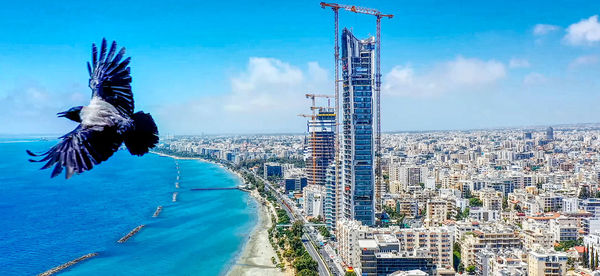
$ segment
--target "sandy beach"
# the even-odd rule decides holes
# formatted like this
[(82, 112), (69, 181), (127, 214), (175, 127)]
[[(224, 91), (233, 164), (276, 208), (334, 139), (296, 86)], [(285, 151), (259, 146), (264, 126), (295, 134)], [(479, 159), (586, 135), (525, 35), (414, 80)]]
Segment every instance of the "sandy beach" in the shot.
[(168, 157), (179, 160), (197, 160), (206, 161), (205, 159), (198, 157), (181, 157), (173, 155), (163, 153), (154, 151), (150, 151), (151, 153), (166, 157)]
[[(259, 218), (258, 224), (252, 232), (240, 255), (227, 274), (230, 276), (279, 276), (294, 275), (288, 268), (285, 272), (276, 267), (272, 260), (272, 256), (277, 259), (276, 253), (269, 241), (268, 236), (268, 229), (272, 226), (271, 213), (268, 206), (262, 204), (264, 201), (255, 189), (250, 194), (257, 202), (258, 206)], [(156, 154), (176, 159), (186, 159), (199, 160), (216, 164), (238, 176), (241, 182), (244, 183), (243, 177), (238, 173), (218, 163), (200, 158), (192, 157), (180, 157), (157, 152), (152, 152)]]
[(243, 178), (240, 173), (236, 172), (225, 166), (217, 162), (209, 160), (199, 157), (181, 157), (173, 155), (171, 155), (159, 152), (152, 151), (150, 152), (160, 156), (172, 158), (178, 160), (198, 160), (204, 162), (212, 163), (219, 166), (233, 174), (237, 175), (240, 180), (241, 183), (245, 183), (244, 182)]
[(272, 224), (270, 214), (268, 211), (267, 206), (261, 204), (262, 200), (258, 195), (256, 191), (252, 191), (252, 195), (259, 203), (259, 221), (254, 231), (251, 235), (240, 256), (228, 274), (231, 276), (246, 276), (277, 275), (290, 275), (283, 272), (273, 264), (272, 257), (278, 258), (268, 239), (268, 230)]

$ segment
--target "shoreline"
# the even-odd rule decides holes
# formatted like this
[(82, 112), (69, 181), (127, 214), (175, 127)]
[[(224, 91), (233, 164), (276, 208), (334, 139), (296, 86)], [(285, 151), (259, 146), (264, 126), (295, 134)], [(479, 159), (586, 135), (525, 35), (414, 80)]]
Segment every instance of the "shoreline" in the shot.
[(257, 204), (258, 216), (259, 221), (257, 223), (238, 256), (236, 256), (236, 260), (225, 274), (228, 276), (260, 276), (264, 275), (271, 276), (283, 276), (288, 274), (276, 267), (272, 260), (274, 257), (278, 262), (275, 251), (269, 241), (268, 235), (268, 230), (272, 225), (271, 214), (268, 206), (264, 205), (265, 201), (256, 190), (252, 190), (250, 194)]
[[(150, 153), (165, 157), (169, 157), (178, 160), (199, 160), (207, 162), (210, 162), (205, 159), (198, 157), (181, 157), (179, 156), (162, 153), (163, 152), (150, 151)], [(214, 163), (216, 164), (218, 163), (212, 162), (210, 163)]]
[(234, 171), (220, 163), (210, 160), (205, 159), (200, 157), (182, 157), (163, 153), (154, 151), (149, 152), (163, 157), (167, 157), (172, 158), (178, 160), (198, 160), (203, 162), (210, 163), (214, 164), (226, 170), (230, 173), (236, 175), (241, 183), (245, 184), (243, 178), (239, 172)]
[[(272, 225), (272, 215), (268, 206), (264, 205), (267, 202), (260, 196), (256, 190), (249, 191), (250, 197), (257, 206), (258, 216), (258, 221), (245, 241), (241, 248), (229, 263), (223, 265), (228, 266), (224, 271), (223, 275), (232, 276), (260, 276), (264, 275), (271, 276), (280, 276), (291, 275), (276, 267), (272, 260), (272, 256), (279, 262), (276, 254), (268, 239), (268, 230)], [(197, 157), (182, 157), (153, 151), (152, 153), (165, 157), (169, 157), (178, 160), (197, 160), (217, 165), (237, 177), (242, 184), (246, 184), (241, 174), (217, 162)]]

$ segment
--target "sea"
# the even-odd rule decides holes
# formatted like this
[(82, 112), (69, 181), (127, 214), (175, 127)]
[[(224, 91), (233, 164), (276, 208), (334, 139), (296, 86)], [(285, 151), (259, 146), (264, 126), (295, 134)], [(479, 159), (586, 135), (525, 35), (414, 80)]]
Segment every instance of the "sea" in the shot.
[[(98, 256), (75, 265), (58, 275), (223, 275), (233, 266), (258, 221), (257, 204), (247, 193), (237, 190), (192, 191), (191, 188), (232, 187), (240, 184), (238, 177), (217, 165), (197, 160), (179, 160), (148, 153), (142, 157), (132, 156), (125, 150), (118, 151), (109, 159), (91, 170), (66, 180), (64, 174), (50, 179), (51, 169), (41, 170), (42, 163), (29, 163), (26, 148), (36, 152), (44, 151), (56, 144), (57, 140), (44, 141), (36, 138), (0, 138), (0, 275), (35, 275), (89, 253), (98, 252)], [(125, 243), (116, 243), (119, 239), (143, 223), (144, 228)], [(164, 206), (158, 217), (152, 217), (158, 206)], [(178, 192), (176, 203), (172, 201), (173, 192)]]

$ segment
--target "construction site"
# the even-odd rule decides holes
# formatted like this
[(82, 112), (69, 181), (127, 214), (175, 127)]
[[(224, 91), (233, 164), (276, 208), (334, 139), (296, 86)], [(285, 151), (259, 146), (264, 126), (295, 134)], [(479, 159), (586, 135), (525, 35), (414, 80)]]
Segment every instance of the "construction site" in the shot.
[[(381, 38), (381, 19), (394, 17), (374, 9), (348, 5), (321, 2), (320, 7), (333, 10), (334, 62), (333, 94), (306, 94), (306, 98), (311, 99), (310, 114), (298, 115), (308, 118), (306, 142), (306, 173), (309, 186), (321, 186), (324, 200), (324, 219), (329, 228), (333, 229), (338, 218), (356, 219), (367, 225), (373, 225), (375, 221), (375, 212), (381, 209), (381, 196), (386, 188), (381, 175), (381, 68), (380, 64)], [(357, 39), (349, 28), (344, 28), (340, 35), (339, 11), (346, 11), (359, 15), (375, 16), (375, 36), (364, 39)], [(327, 99), (327, 106), (317, 104), (317, 98)]]

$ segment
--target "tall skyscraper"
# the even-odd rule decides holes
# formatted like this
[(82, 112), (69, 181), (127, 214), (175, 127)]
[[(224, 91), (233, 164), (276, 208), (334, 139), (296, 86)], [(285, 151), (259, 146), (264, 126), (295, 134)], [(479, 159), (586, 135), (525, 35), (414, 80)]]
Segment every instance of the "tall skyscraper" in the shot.
[(306, 161), (308, 184), (325, 186), (327, 169), (330, 163), (333, 163), (335, 158), (335, 118), (336, 114), (332, 108), (319, 108), (318, 113), (308, 121), (308, 157)]
[(552, 127), (548, 127), (546, 131), (546, 140), (547, 140), (551, 141), (554, 140), (554, 131)]
[(343, 112), (342, 125), (341, 161), (342, 159), (341, 186), (343, 190), (342, 213), (344, 217), (360, 221), (365, 225), (373, 225), (375, 218), (375, 170), (374, 166), (373, 105), (374, 101), (373, 88), (375, 84), (375, 37), (362, 40), (357, 39), (347, 28), (342, 31), (342, 55), (341, 59), (343, 83), (342, 108)]

